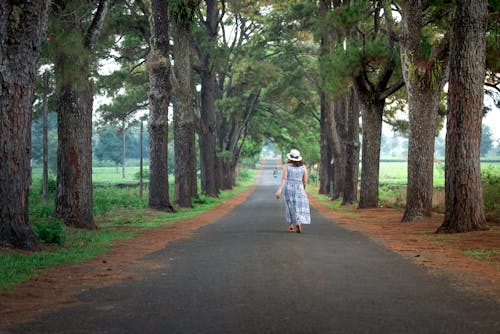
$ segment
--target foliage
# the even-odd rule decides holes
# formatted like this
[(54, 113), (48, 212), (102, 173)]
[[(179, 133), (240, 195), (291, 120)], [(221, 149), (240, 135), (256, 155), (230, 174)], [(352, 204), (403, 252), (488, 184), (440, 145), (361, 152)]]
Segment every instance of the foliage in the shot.
[[(123, 161), (123, 129), (107, 125), (101, 128), (97, 132), (97, 136), (95, 136), (94, 147), (94, 154), (97, 159), (102, 160), (108, 160), (112, 161), (117, 165), (122, 165)], [(139, 158), (139, 141), (138, 134), (135, 132), (136, 128), (125, 129), (125, 150), (126, 158)], [(143, 153), (145, 157), (148, 157), (148, 150), (143, 149)], [(144, 132), (146, 144), (148, 145), (146, 131)]]
[[(149, 174), (150, 176), (149, 169), (145, 168), (144, 168), (143, 171), (143, 180), (149, 180)], [(135, 179), (140, 180), (140, 171), (139, 171), (135, 173), (134, 176)]]
[(485, 169), (482, 170), (483, 200), (485, 210), (485, 215), (487, 219), (495, 221), (500, 222), (500, 172), (498, 168), (495, 170), (491, 165)]
[(481, 140), (481, 149), (480, 153), (481, 157), (485, 157), (492, 148), (493, 146), (493, 135), (491, 130), (488, 126), (484, 125), (483, 126)]
[(58, 220), (48, 220), (46, 221), (40, 221), (34, 223), (34, 230), (35, 234), (39, 240), (45, 243), (52, 244), (63, 245), (65, 236), (64, 233), (63, 224)]

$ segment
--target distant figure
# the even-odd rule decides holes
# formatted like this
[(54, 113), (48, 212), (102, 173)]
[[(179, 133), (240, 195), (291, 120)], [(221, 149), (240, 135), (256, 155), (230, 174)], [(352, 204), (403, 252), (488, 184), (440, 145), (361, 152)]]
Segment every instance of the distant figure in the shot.
[(276, 166), (273, 170), (273, 177), (277, 178), (275, 177), (277, 177), (278, 170), (277, 172), (277, 168)]
[(287, 155), (288, 160), (287, 164), (283, 166), (281, 183), (275, 195), (278, 200), (280, 198), (282, 190), (284, 189), (286, 220), (289, 225), (288, 230), (290, 232), (294, 232), (294, 223), (296, 226), (296, 233), (302, 233), (302, 224), (310, 224), (310, 211), (308, 199), (305, 190), (307, 182), (307, 171), (306, 169), (299, 151), (293, 148)]

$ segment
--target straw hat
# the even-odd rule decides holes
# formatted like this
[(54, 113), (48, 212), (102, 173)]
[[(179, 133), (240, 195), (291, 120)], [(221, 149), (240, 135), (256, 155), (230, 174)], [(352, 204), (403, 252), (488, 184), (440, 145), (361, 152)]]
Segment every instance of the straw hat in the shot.
[(302, 158), (299, 151), (295, 149), (293, 149), (287, 154), (287, 158), (291, 160), (292, 161), (302, 161)]

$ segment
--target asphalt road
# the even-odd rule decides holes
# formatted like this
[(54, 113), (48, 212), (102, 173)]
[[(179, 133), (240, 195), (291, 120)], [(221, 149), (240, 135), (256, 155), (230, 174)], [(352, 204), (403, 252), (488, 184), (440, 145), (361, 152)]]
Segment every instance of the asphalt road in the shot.
[(20, 333), (292, 333), (500, 333), (500, 306), (492, 301), (464, 292), (457, 292), (444, 277), (432, 276), (422, 268), (376, 244), (360, 234), (345, 230), (312, 209), (312, 225), (305, 226), (302, 234), (288, 233), (284, 221), (284, 202), (273, 198), (278, 178), (273, 178), (271, 169), (264, 169), (256, 190), (247, 201), (216, 222), (201, 229), (196, 237), (171, 243), (164, 249), (148, 256), (148, 260), (156, 261), (165, 265), (147, 272), (143, 279), (121, 283), (114, 286), (88, 291), (77, 296), (81, 304), (65, 308), (17, 328), (13, 332)]

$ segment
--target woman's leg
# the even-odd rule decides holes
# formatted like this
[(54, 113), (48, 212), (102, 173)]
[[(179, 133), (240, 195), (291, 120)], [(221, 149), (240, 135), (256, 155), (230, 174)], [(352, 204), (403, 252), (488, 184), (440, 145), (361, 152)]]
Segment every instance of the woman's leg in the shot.
[(301, 233), (302, 231), (302, 226), (300, 225), (303, 225), (299, 222), (297, 222), (296, 227), (296, 231), (297, 233)]

